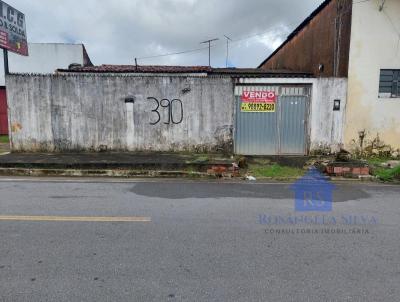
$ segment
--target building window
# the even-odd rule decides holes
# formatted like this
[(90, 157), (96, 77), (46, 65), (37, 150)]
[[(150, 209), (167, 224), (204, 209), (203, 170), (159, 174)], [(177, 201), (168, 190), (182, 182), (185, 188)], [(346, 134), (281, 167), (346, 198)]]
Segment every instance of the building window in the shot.
[(382, 69), (380, 72), (379, 94), (379, 97), (384, 98), (400, 98), (400, 69)]

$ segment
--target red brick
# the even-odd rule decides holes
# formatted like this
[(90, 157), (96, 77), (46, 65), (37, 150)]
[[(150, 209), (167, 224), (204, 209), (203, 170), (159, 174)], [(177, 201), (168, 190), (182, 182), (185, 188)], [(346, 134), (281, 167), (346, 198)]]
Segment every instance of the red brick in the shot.
[(335, 174), (339, 174), (343, 173), (343, 167), (334, 167), (334, 172)]

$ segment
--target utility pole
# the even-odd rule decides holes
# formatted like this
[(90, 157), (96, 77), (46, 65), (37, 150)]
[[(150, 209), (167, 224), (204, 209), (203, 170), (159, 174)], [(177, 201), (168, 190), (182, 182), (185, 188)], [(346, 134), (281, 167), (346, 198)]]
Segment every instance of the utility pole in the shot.
[(9, 64), (8, 55), (8, 51), (7, 49), (3, 49), (4, 65), (5, 76), (6, 75), (10, 74), (9, 73)]
[(233, 40), (229, 37), (225, 35), (224, 36), (226, 39), (226, 45), (227, 43), (226, 48), (226, 68), (228, 67), (229, 51), (229, 41), (231, 41)]
[(214, 38), (216, 39), (212, 39), (201, 42), (200, 44), (204, 44), (208, 43), (209, 53), (209, 67), (211, 67), (211, 42), (219, 40), (218, 38)]

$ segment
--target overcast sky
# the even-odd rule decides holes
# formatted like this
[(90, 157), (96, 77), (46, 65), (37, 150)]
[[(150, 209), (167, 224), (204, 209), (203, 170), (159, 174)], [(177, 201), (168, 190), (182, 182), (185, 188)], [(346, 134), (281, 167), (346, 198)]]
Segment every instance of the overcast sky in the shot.
[(139, 58), (201, 48), (200, 41), (213, 38), (219, 38), (212, 50), (212, 65), (216, 67), (225, 67), (226, 45), (224, 35), (230, 36), (234, 40), (230, 45), (230, 65), (237, 67), (255, 67), (282, 42), (291, 31), (320, 4), (323, 0), (6, 0), (10, 5), (23, 12), (26, 16), (28, 38), (29, 42), (45, 42), (84, 43), (94, 64), (134, 64), (134, 58), (138, 56), (140, 65), (208, 65), (208, 49), (184, 54), (147, 59)]

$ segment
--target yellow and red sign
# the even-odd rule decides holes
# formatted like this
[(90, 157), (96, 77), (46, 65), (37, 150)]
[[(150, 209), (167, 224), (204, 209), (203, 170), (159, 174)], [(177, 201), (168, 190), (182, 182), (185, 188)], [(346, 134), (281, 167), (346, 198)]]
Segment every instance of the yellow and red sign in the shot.
[(275, 92), (271, 91), (243, 91), (241, 98), (241, 112), (275, 112), (276, 108), (276, 101), (277, 97)]

